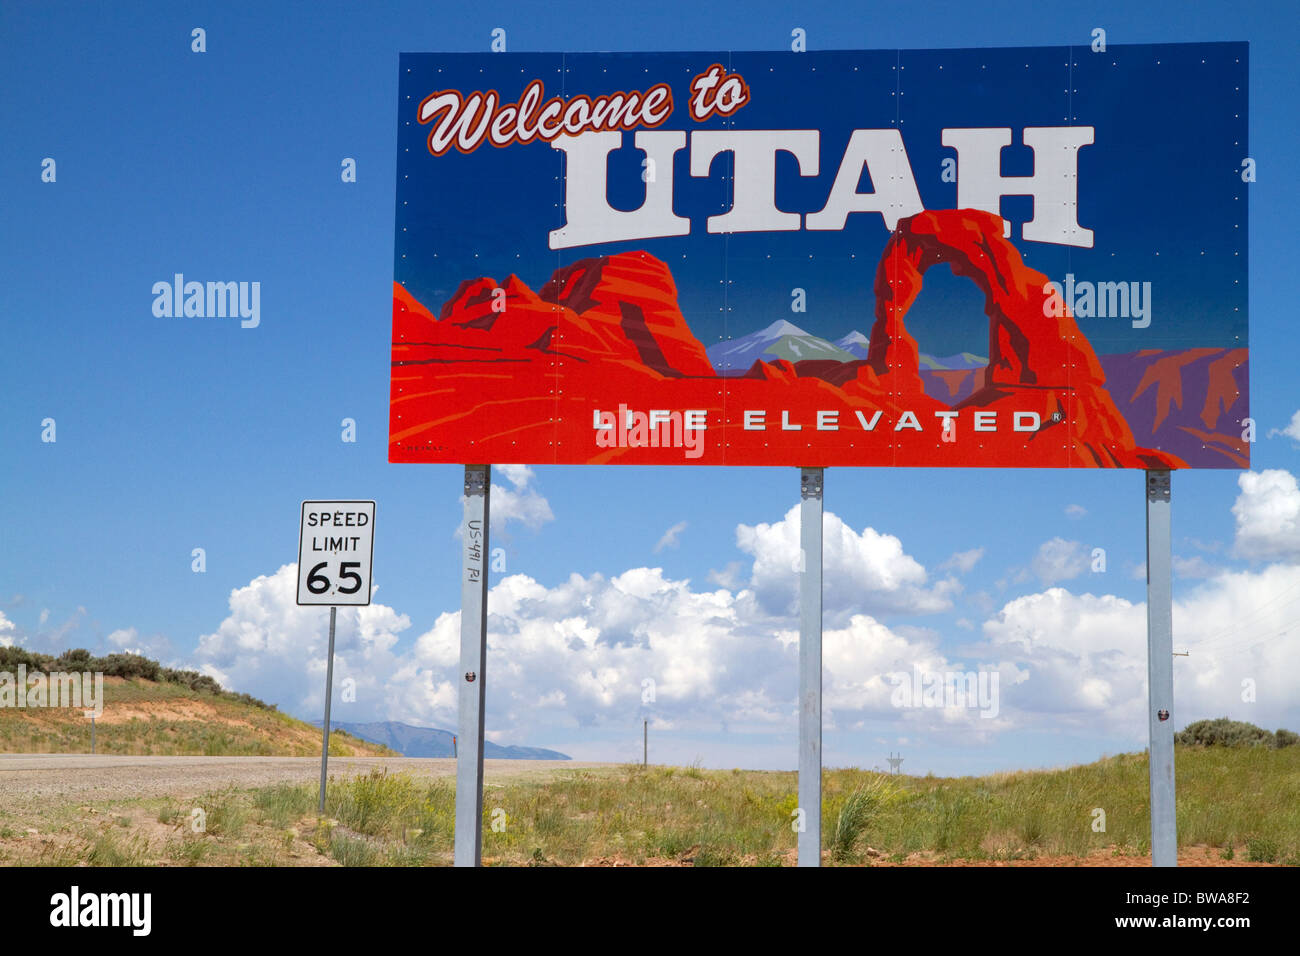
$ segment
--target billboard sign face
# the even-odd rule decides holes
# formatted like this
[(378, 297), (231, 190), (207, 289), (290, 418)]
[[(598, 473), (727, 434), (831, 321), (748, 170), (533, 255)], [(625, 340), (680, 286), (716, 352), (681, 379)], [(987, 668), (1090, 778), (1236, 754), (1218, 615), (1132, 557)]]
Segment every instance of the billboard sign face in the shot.
[(389, 459), (395, 462), (1219, 468), (1249, 467), (1247, 330), (1248, 48), (1243, 42), (1115, 47), (792, 53), (512, 54), (402, 54), (400, 67)]

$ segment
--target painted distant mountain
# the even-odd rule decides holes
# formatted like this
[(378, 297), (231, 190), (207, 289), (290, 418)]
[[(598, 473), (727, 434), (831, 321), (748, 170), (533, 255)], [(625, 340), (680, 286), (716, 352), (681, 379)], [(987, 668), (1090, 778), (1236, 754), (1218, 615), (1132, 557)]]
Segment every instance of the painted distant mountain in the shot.
[[(332, 722), (332, 726), (360, 739), (383, 744), (408, 757), (453, 757), (455, 752), (452, 733), (445, 730), (418, 727), (394, 721), (378, 722)], [(552, 760), (570, 760), (569, 756), (556, 751), (542, 748), (519, 746), (503, 746), (485, 740), (484, 751), (486, 758)]]
[[(782, 358), (794, 363), (802, 361), (859, 361), (867, 359), (870, 339), (858, 330), (853, 330), (833, 343), (809, 333), (788, 321), (780, 320), (759, 331), (711, 346), (706, 351), (710, 360), (720, 374), (749, 369), (756, 360), (771, 361)], [(935, 357), (924, 353), (919, 354), (919, 367), (922, 372), (942, 370), (965, 370), (987, 366), (988, 358), (969, 352), (961, 352), (952, 355)]]
[(743, 373), (751, 368), (756, 361), (772, 362), (783, 359), (793, 363), (812, 360), (851, 361), (865, 357), (865, 352), (860, 356), (816, 336), (785, 320), (778, 320), (764, 329), (739, 338), (715, 344), (706, 349), (709, 360), (718, 373), (723, 375)]
[[(717, 372), (722, 375), (736, 375), (749, 370), (755, 361), (771, 362), (782, 358), (805, 370), (817, 370), (826, 378), (841, 378), (854, 370), (856, 366), (846, 366), (844, 376), (829, 372), (827, 362), (862, 362), (868, 357), (869, 338), (856, 329), (832, 343), (808, 333), (792, 323), (782, 320), (754, 333), (709, 347), (706, 351)], [(922, 353), (918, 357), (918, 368), (926, 393), (942, 401), (956, 403), (968, 398), (981, 383), (979, 372), (987, 366), (988, 358), (969, 352), (960, 352), (952, 355), (937, 357)], [(802, 362), (821, 364), (800, 366)]]
[(836, 346), (859, 360), (866, 359), (868, 353), (869, 339), (859, 331), (854, 330), (835, 342)]
[(922, 370), (951, 370), (979, 368), (987, 365), (989, 359), (985, 356), (979, 356), (969, 352), (962, 352), (950, 356), (936, 357), (921, 353), (918, 360)]

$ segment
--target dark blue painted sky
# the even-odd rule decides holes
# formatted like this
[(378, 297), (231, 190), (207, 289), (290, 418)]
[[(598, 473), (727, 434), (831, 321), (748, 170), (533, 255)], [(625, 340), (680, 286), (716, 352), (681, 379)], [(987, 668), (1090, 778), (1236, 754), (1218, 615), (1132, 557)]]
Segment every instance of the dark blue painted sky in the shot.
[[(821, 134), (820, 174), (801, 177), (790, 154), (779, 155), (775, 205), (786, 212), (813, 212), (823, 207), (853, 129), (900, 129), (924, 207), (955, 208), (958, 186), (942, 177), (944, 161), (958, 154), (940, 141), (945, 127), (1010, 127), (1014, 142), (1003, 151), (1003, 176), (1031, 175), (1034, 155), (1019, 139), (1025, 126), (1094, 126), (1095, 142), (1079, 151), (1079, 224), (1095, 232), (1092, 249), (1023, 241), (1020, 226), (1034, 214), (1031, 197), (1007, 197), (1001, 211), (1013, 224), (1012, 238), (1030, 264), (1055, 281), (1151, 282), (1151, 325), (1137, 330), (1122, 317), (1079, 318), (1098, 353), (1243, 344), (1246, 337), (1246, 205), (1240, 163), (1247, 154), (1247, 44), (1214, 43), (1151, 46), (1110, 45), (1103, 54), (1087, 47), (818, 53), (572, 54), (411, 55), (403, 60), (399, 93), (397, 279), (435, 310), (461, 279), (514, 272), (537, 289), (557, 266), (580, 257), (643, 247), (671, 265), (692, 330), (706, 344), (741, 336), (790, 315), (791, 289), (805, 289), (809, 311), (793, 318), (810, 332), (834, 340), (853, 328), (870, 332), (874, 270), (888, 233), (879, 214), (853, 214), (843, 230), (710, 235), (705, 220), (730, 207), (730, 156), (718, 157), (708, 178), (689, 176), (689, 146), (674, 157), (674, 212), (693, 223), (689, 236), (550, 250), (546, 233), (564, 222), (562, 153), (541, 142), (432, 157), (424, 144), (430, 128), (415, 121), (417, 106), (426, 95), (441, 90), (495, 91), (512, 103), (534, 77), (547, 84), (547, 96), (602, 95), (669, 82), (677, 108), (661, 129), (719, 129), (724, 118), (695, 122), (687, 111), (690, 79), (716, 62), (746, 78), (752, 99), (728, 121), (737, 129), (819, 129)], [(908, 318), (925, 352), (943, 355), (965, 350), (988, 354), (981, 297), (940, 268)], [(609, 163), (608, 201), (616, 209), (638, 209), (644, 198), (642, 159), (629, 134)], [(860, 189), (875, 188), (864, 171)]]

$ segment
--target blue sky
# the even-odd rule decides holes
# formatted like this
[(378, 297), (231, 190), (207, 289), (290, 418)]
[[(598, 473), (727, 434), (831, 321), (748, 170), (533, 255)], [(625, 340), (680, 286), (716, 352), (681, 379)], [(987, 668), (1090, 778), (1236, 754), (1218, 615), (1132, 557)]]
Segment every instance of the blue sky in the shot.
[[(1088, 4), (1051, 12), (1036, 4), (909, 4), (905, 18), (851, 4), (441, 5), (105, 5), (15, 3), (0, 8), (0, 210), (0, 317), (5, 331), (0, 412), (0, 638), (41, 650), (138, 648), (172, 663), (203, 667), (303, 718), (319, 714), (325, 610), (295, 608), (281, 568), (294, 562), (302, 498), (376, 498), (375, 608), (340, 612), (340, 675), (358, 681), (358, 700), (335, 707), (339, 720), (387, 718), (450, 727), (455, 713), (446, 639), (457, 604), (460, 468), (386, 463), (398, 51), (484, 51), (500, 26), (511, 50), (788, 50), (791, 29), (806, 29), (810, 49), (1086, 45), (1095, 26), (1113, 43), (1250, 41), (1250, 146), (1259, 177), (1250, 187), (1251, 408), (1259, 429), (1251, 476), (1211, 471), (1175, 475), (1176, 643), (1194, 652), (1175, 662), (1182, 722), (1225, 713), (1272, 727), (1300, 725), (1299, 638), (1285, 631), (1300, 598), (1300, 438), (1290, 294), (1297, 195), (1297, 26), (1289, 5)], [(842, 549), (828, 559), (828, 668), (827, 763), (874, 766), (901, 749), (907, 770), (963, 773), (1074, 762), (1143, 745), (1143, 497), (1139, 473), (839, 470), (828, 472), (826, 507), (843, 522)], [(796, 627), (782, 603), (781, 550), (799, 480), (794, 469), (541, 467), (498, 474), (504, 572), (492, 575), (499, 615), (489, 667), (488, 728), (499, 741), (547, 746), (596, 760), (638, 755), (640, 720), (651, 718), (653, 758), (722, 766), (793, 767), (795, 660), (774, 636)], [(866, 677), (903, 658), (959, 671), (1005, 662), (1000, 719), (890, 709)], [(261, 325), (243, 330), (237, 320), (155, 318), (151, 286), (174, 275), (261, 283)], [(1256, 701), (1241, 701), (1240, 679), (1260, 682)], [(357, 182), (340, 181), (342, 158), (356, 159)], [(342, 419), (356, 420), (357, 442), (341, 442)], [(193, 28), (206, 30), (206, 53), (191, 52)], [(206, 572), (191, 571), (192, 548), (206, 550)], [(56, 182), (41, 182), (43, 158), (56, 160)], [(643, 679), (656, 680), (656, 702), (641, 703)], [(44, 419), (56, 420), (57, 442), (40, 441)], [(1106, 548), (1106, 572), (1090, 571), (1096, 547)]]

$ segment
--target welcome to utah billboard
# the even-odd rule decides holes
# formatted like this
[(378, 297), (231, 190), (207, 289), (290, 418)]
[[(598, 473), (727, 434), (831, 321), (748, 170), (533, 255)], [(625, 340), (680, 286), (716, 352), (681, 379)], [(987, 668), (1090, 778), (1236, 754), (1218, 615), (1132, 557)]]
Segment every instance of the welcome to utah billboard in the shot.
[(789, 53), (569, 54), (403, 54), (400, 66), (390, 457), (391, 462), (1248, 468), (1247, 305), (1247, 44), (1215, 43), (1089, 48)]

